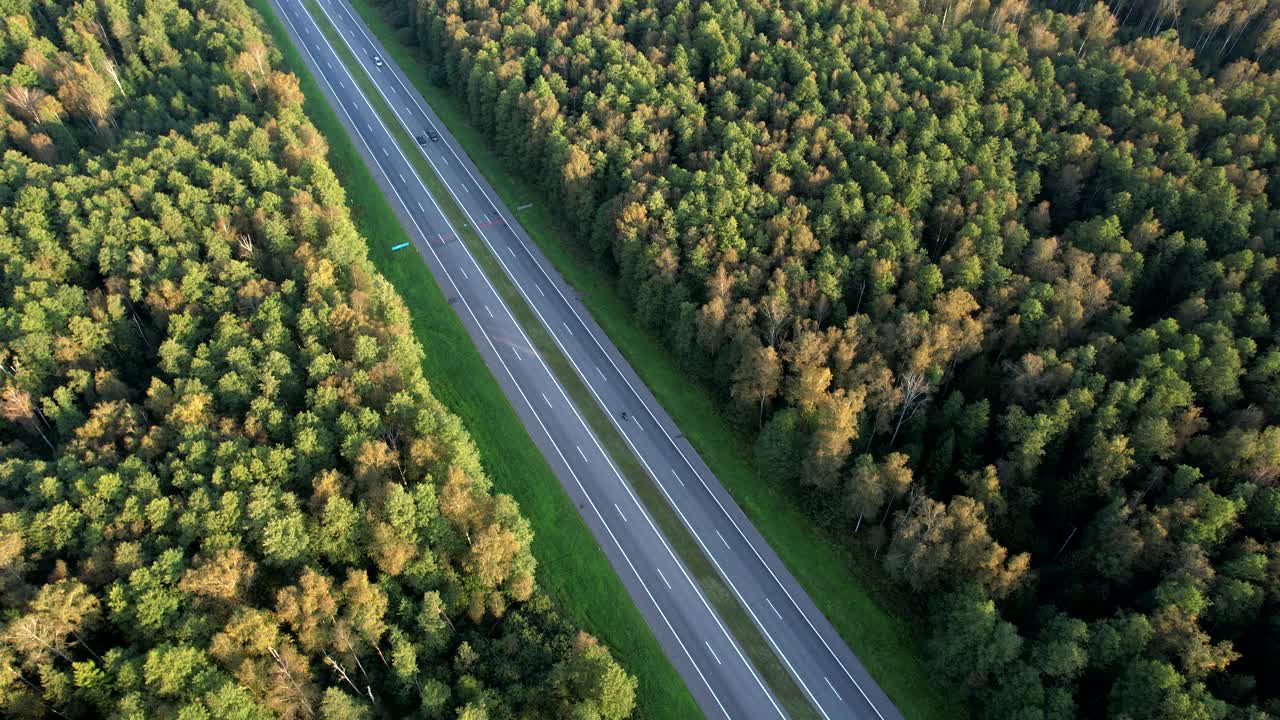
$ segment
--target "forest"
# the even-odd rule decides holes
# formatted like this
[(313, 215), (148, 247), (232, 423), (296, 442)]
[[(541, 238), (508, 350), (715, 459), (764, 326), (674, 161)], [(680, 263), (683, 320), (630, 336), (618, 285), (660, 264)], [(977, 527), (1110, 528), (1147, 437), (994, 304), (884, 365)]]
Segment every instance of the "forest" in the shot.
[(387, 281), (375, 272), (349, 215), (342, 185), (326, 163), (326, 143), (304, 115), (297, 77), (277, 70), (281, 57), (244, 0), (8, 0), (0, 3), (0, 532), (0, 716), (11, 718), (457, 718), (467, 720), (546, 717), (616, 720), (632, 714), (636, 684), (600, 642), (570, 624), (537, 588), (530, 526), (510, 496), (495, 493), (465, 427), (436, 399), (420, 367), (425, 351), (410, 331), (408, 310)]
[(803, 0), (379, 0), (436, 83), (453, 91), (514, 171), (542, 187), (642, 324), (667, 345), (680, 365), (714, 392), (727, 419), (753, 439), (756, 467), (829, 534), (873, 557), (916, 600), (922, 649), (939, 679), (970, 699), (973, 716), (1033, 720), (1079, 717), (1223, 719), (1280, 717), (1280, 338), (1279, 217), (1280, 5), (1273, 1), (894, 0), (882, 3)]

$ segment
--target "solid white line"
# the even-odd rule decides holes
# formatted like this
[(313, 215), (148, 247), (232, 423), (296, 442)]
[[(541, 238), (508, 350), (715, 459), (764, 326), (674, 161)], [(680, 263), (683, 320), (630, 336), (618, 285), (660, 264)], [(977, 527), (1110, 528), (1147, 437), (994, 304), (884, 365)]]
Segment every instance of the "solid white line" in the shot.
[(667, 580), (665, 576), (659, 568), (655, 568), (655, 569), (666, 586), (668, 590), (671, 590), (671, 585)]
[(672, 473), (675, 477), (681, 486), (684, 487), (685, 485), (683, 481), (680, 477), (677, 471), (673, 467)]
[(622, 518), (624, 522), (628, 522), (626, 517), (616, 503), (614, 503), (615, 509)]
[(567, 331), (568, 331), (571, 336), (574, 335), (574, 334), (572, 330), (567, 324), (562, 322), (562, 324), (566, 330)]
[(489, 306), (485, 305), (485, 309), (491, 318), (495, 317), (494, 316)]
[[(729, 639), (731, 645), (742, 661), (745, 664), (760, 688), (765, 694), (780, 717), (786, 717), (776, 700), (766, 687), (755, 670), (746, 659), (741, 650), (733, 639), (729, 634), (718, 615), (713, 611), (709, 603), (701, 591), (689, 576), (686, 568), (679, 564), (679, 561), (676, 557), (673, 550), (670, 546), (665, 537), (658, 531), (651, 518), (646, 515), (646, 520), (659, 540), (667, 551), (670, 557), (677, 562), (677, 565), (690, 583), (694, 588), (697, 595), (705, 608), (715, 621), (727, 639)], [(590, 430), (585, 421), (578, 412), (576, 406), (575, 408), (570, 401), (570, 407), (573, 412), (588, 435), (604, 455), (607, 461), (610, 465), (615, 475), (618, 480), (628, 492), (631, 496), (634, 502), (639, 506), (639, 502), (631, 488), (623, 479), (617, 467), (613, 465), (611, 458), (603, 450), (600, 446), (599, 440), (595, 436)], [(698, 673), (714, 699), (721, 710), (727, 716), (728, 714), (719, 698), (696, 662), (693, 662), (692, 658), (687, 649), (678, 635), (676, 635), (676, 640), (681, 646), (682, 650), (684, 650), (686, 655), (693, 663), (694, 668)], [(535, 352), (535, 356), (538, 356), (539, 361), (545, 371), (552, 382), (566, 399), (568, 401), (567, 396), (564, 390), (546, 365), (545, 361)], [(662, 615), (664, 622), (674, 635), (675, 632), (669, 621), (661, 610), (661, 608), (658, 608), (660, 615)], [(619, 548), (621, 551), (621, 545), (605, 522), (605, 529), (609, 532), (611, 537)], [(432, 195), (427, 191), (430, 198), (435, 206), (442, 216), (444, 216), (443, 210), (440, 208), (438, 203)], [(572, 470), (572, 468), (569, 468), (571, 473), (574, 477), (575, 481), (583, 491), (585, 495), (585, 488), (583, 488), (580, 480)], [(517, 321), (516, 323), (517, 329), (528, 343), (529, 341), (527, 335)], [(460, 164), (462, 164), (464, 168), (473, 179), (474, 182), (474, 176), (471, 176), (470, 170), (466, 168), (465, 163), (462, 163), (460, 158), (457, 158), (457, 152), (451, 148), (450, 149), (454, 154), (456, 159), (459, 159)], [(631, 564), (629, 557), (622, 551), (624, 557), (627, 561), (633, 572), (638, 574), (632, 562)], [(645, 590), (651, 601), (656, 602), (651, 593), (641, 580), (642, 586)], [(536, 416), (536, 413), (535, 416), (545, 432), (547, 432), (550, 438), (550, 433), (546, 428), (544, 423), (542, 423), (541, 418)], [(599, 518), (600, 516), (599, 511), (591, 500), (589, 496), (587, 498), (589, 502), (592, 502), (593, 512), (594, 510)], [(490, 248), (492, 251), (493, 248), (485, 235), (481, 233), (482, 238)], [(535, 313), (538, 313), (545, 327), (548, 324), (538, 311), (536, 307), (534, 307)], [(496, 290), (494, 290), (492, 284), (488, 279), (489, 278), (482, 276), (491, 289), (496, 293)], [(390, 131), (386, 129), (385, 125), (380, 117), (378, 117), (380, 123), (389, 136), (390, 135)], [(485, 336), (492, 349), (493, 345), (492, 340), (488, 337), (487, 333), (483, 333), (483, 327), (482, 332)], [(470, 311), (470, 306), (466, 303), (465, 298), (463, 299), (464, 305), (468, 308), (468, 312), (472, 314), (474, 320), (474, 312)], [(503, 305), (503, 309), (511, 316), (514, 322), (514, 317), (511, 313), (510, 309)], [(420, 186), (426, 191), (425, 185), (420, 178), (415, 175), (419, 182)], [(552, 441), (553, 446), (561, 456), (563, 461), (563, 455), (559, 450), (558, 446)], [(415, 105), (417, 105), (424, 115), (426, 114), (418, 103), (417, 98), (414, 98)], [(509, 276), (514, 277), (509, 268), (506, 268), (505, 263), (503, 265)], [(453, 230), (452, 225), (446, 217), (445, 220), (447, 225)], [(470, 255), (470, 250), (464, 245), (463, 247), (464, 251)], [(434, 166), (434, 164), (429, 156), (427, 156), (427, 161)], [(523, 390), (517, 385), (517, 390), (521, 392), (522, 396), (524, 395)], [(344, 10), (350, 15), (350, 9), (344, 6)], [(523, 289), (517, 282), (517, 288), (523, 293)], [(403, 153), (396, 145), (397, 149), (403, 159)], [(361, 27), (362, 33), (367, 33), (362, 24)], [(399, 118), (402, 124), (403, 125), (408, 126), (404, 122), (403, 118)], [(463, 211), (470, 217), (469, 213), (464, 206)], [(452, 189), (446, 183), (446, 188), (452, 192)], [(577, 367), (575, 362), (574, 364), (576, 368), (581, 376), (581, 371)], [(571, 363), (573, 363), (572, 357), (570, 357), (566, 354)], [(397, 81), (403, 83), (398, 76), (396, 76)], [(329, 14), (322, 7), (322, 11), (327, 15)], [(601, 402), (597, 394), (596, 398), (597, 402)], [(433, 248), (431, 248), (433, 255), (436, 255)], [(556, 339), (554, 333), (552, 333), (553, 340)], [(460, 203), (458, 199), (455, 193), (455, 199)], [(544, 276), (546, 275), (545, 270), (542, 270)], [(512, 376), (513, 384), (515, 381), (514, 376)], [(506, 368), (509, 374), (510, 376), (510, 369)], [(564, 348), (560, 347), (561, 351), (564, 352)], [(471, 218), (473, 223), (475, 218)], [(394, 106), (392, 111), (395, 112)], [(556, 341), (559, 346), (559, 343), (557, 339)], [(490, 202), (492, 205), (492, 201), (490, 198)], [(328, 44), (327, 38), (325, 41)], [(343, 71), (346, 71), (345, 66)], [(527, 295), (525, 300), (528, 300)], [(439, 260), (438, 255), (437, 256), (437, 260)], [(541, 288), (539, 288), (539, 289), (541, 293)], [(486, 198), (488, 199), (487, 193)], [(593, 390), (592, 389), (594, 395), (594, 388)], [(414, 221), (416, 226), (416, 221)], [(421, 232), (420, 227), (419, 230)], [(563, 295), (561, 295), (562, 299)], [(505, 362), (504, 367), (505, 369)], [(705, 546), (704, 551), (705, 553)]]
[(711, 654), (718, 664), (722, 664), (720, 660), (714, 651), (711, 647), (708, 641), (704, 641), (704, 643)]
[(541, 393), (541, 395), (544, 400), (544, 401), (548, 407), (553, 409), (553, 407), (546, 395), (545, 393)]
[(779, 612), (773, 604), (770, 599), (766, 597), (766, 602), (773, 611), (777, 617), (781, 620), (783, 619)]
[(716, 533), (720, 538), (727, 549), (731, 549), (730, 545), (724, 537), (719, 530), (715, 530)]
[(841, 702), (843, 702), (843, 698), (839, 694), (826, 676), (824, 676), (824, 680), (832, 691)]
[(586, 457), (580, 446), (575, 446), (577, 449), (584, 462), (589, 462), (589, 461)]

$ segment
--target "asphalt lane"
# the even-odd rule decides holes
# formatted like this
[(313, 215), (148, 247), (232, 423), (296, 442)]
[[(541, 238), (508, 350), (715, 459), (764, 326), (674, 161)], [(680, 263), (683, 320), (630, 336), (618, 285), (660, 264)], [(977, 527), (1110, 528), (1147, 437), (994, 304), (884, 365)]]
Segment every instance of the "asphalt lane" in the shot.
[[(658, 639), (708, 717), (763, 718), (785, 717), (778, 703), (635, 496), (478, 265), (446, 217), (300, 0), (274, 0), (275, 8), (311, 70), (347, 128), (409, 233), (526, 426), (563, 483)], [(458, 190), (460, 181), (440, 171), (448, 166), (442, 155), (430, 159), (455, 193), (483, 195), (479, 186)], [(341, 32), (357, 35), (356, 28), (347, 26)], [(448, 348), (425, 348), (429, 352), (447, 352)], [(508, 259), (520, 250), (511, 246)]]
[(445, 128), (353, 10), (342, 0), (317, 0), (405, 128), (414, 136), (433, 128), (442, 138), (422, 149), (516, 285), (670, 503), (820, 714), (826, 718), (863, 718), (869, 720), (897, 720), (901, 715), (689, 444), (681, 438), (677, 427), (523, 230)]

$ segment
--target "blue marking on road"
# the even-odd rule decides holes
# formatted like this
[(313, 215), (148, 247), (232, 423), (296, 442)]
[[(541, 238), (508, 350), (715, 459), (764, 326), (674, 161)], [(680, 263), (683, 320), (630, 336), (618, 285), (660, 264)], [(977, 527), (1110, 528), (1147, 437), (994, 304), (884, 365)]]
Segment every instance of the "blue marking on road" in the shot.
[(411, 244), (408, 242), (403, 242), (392, 247), (391, 250), (394, 251), (407, 247)]

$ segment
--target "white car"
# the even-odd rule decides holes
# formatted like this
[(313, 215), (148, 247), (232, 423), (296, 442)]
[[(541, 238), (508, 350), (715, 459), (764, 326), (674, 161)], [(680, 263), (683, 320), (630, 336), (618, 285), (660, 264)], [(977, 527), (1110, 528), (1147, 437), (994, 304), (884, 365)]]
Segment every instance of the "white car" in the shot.
[(383, 67), (383, 62), (380, 56), (375, 53), (372, 57), (373, 63), (374, 61), (375, 66), (380, 68)]

